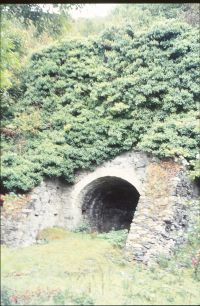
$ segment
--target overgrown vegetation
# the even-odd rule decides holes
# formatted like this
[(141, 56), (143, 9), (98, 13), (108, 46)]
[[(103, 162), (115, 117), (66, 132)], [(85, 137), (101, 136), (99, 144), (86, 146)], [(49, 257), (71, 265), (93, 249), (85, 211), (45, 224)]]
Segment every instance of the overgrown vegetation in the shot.
[(121, 248), (121, 249), (125, 247), (125, 245), (127, 238), (128, 234), (128, 230), (126, 229), (122, 230), (113, 230), (107, 233), (102, 233), (97, 235), (98, 238), (106, 240), (111, 243), (114, 247)]
[[(199, 176), (199, 111), (198, 107), (199, 97), (199, 4), (172, 4), (127, 4), (118, 6), (107, 18), (72, 20), (68, 14), (70, 5), (57, 5), (57, 12), (44, 11), (39, 4), (11, 5), (1, 5), (1, 145), (1, 186), (4, 193), (8, 193), (5, 197), (3, 212), (8, 215), (14, 214), (25, 205), (29, 198), (19, 193), (28, 191), (41, 182), (44, 177), (58, 177), (68, 182), (73, 182), (76, 171), (80, 169), (93, 169), (104, 161), (112, 158), (122, 152), (136, 148), (156, 155), (163, 159), (179, 157), (186, 159), (191, 177), (196, 180)], [(88, 225), (84, 223), (73, 234), (59, 228), (45, 229), (38, 234), (38, 244), (30, 247), (16, 250), (2, 247), (2, 284), (1, 305), (112, 305), (167, 305), (181, 304), (188, 305), (199, 305), (199, 268), (198, 241), (199, 226), (194, 227), (184, 248), (178, 249), (172, 258), (159, 257), (157, 265), (148, 267), (135, 263), (128, 263), (123, 256), (122, 252), (128, 231), (113, 231), (101, 234), (90, 233)], [(154, 184), (158, 177), (169, 179), (164, 170), (157, 165), (148, 191), (160, 196), (165, 190), (164, 183)]]
[[(183, 156), (190, 163), (190, 167), (194, 169), (199, 144), (197, 119), (198, 115), (197, 103), (199, 96), (198, 75), (198, 51), (199, 43), (197, 30), (184, 24), (178, 24), (170, 21), (165, 25), (153, 25), (148, 31), (138, 32), (130, 25), (107, 30), (96, 40), (70, 40), (33, 54), (29, 66), (24, 70), (21, 86), (21, 95), (12, 114), (10, 108), (5, 110), (3, 123), (4, 131), (2, 139), (3, 150), (2, 163), (2, 176), (3, 186), (6, 190), (19, 191), (28, 191), (40, 182), (43, 177), (59, 177), (69, 182), (73, 182), (75, 171), (79, 169), (91, 169), (105, 160), (110, 159), (123, 151), (141, 147), (145, 151), (151, 152), (161, 157)], [(13, 135), (6, 134), (6, 128), (15, 131)]]
[(109, 239), (99, 239), (99, 237), (91, 234), (81, 233), (70, 233), (58, 228), (44, 230), (42, 234), (44, 239), (48, 240), (48, 243), (24, 248), (16, 250), (2, 247), (2, 305), (107, 305), (198, 305), (199, 299), (199, 272), (195, 273), (194, 259), (199, 243), (197, 237), (197, 227), (191, 234), (189, 238), (188, 243), (184, 248), (179, 249), (171, 259), (159, 258), (159, 264), (154, 264), (149, 267), (136, 263), (130, 263), (125, 260), (121, 250), (112, 245), (114, 234), (105, 234)]

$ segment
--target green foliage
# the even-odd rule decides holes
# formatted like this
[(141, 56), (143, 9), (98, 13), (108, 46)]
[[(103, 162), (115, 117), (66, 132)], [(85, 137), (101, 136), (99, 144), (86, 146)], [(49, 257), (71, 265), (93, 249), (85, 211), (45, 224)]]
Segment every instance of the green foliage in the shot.
[(119, 248), (123, 248), (125, 245), (127, 238), (128, 232), (129, 231), (125, 229), (123, 230), (119, 230), (117, 231), (113, 230), (107, 233), (98, 234), (98, 238), (106, 240), (112, 244), (114, 246)]
[(50, 4), (46, 5), (36, 4), (19, 4), (21, 5), (13, 4), (5, 4), (1, 6), (1, 14), (5, 15), (8, 19), (13, 18), (17, 19), (27, 27), (33, 24), (37, 28), (38, 34), (46, 30), (51, 29), (52, 33), (56, 33), (56, 34), (60, 32), (62, 28), (62, 17), (69, 18), (69, 13), (70, 9), (75, 8), (79, 8), (82, 6), (78, 4)]
[(159, 255), (157, 261), (157, 262), (161, 268), (165, 269), (169, 266), (170, 262), (169, 263), (169, 258), (164, 255)]
[(28, 114), (29, 113), (21, 113), (13, 122), (18, 130), (25, 135), (26, 134), (30, 135), (35, 134), (36, 134), (41, 125), (40, 113), (39, 110), (30, 110), (32, 111)]
[(1, 304), (2, 306), (6, 305), (4, 306), (8, 305), (8, 306), (12, 305), (10, 298), (11, 294), (11, 290), (4, 286), (4, 287), (1, 288)]
[[(3, 155), (1, 161), (3, 165), (1, 173), (1, 179), (3, 183), (4, 188), (8, 190), (16, 191), (20, 191), (22, 190), (27, 191), (34, 187), (36, 185), (40, 183), (42, 178), (39, 172), (40, 168), (40, 165), (32, 162), (30, 160), (26, 159), (22, 156), (21, 156), (16, 153), (9, 152), (9, 153)], [(30, 174), (27, 178), (27, 172), (28, 174), (30, 170)]]
[(67, 294), (66, 293), (64, 294), (60, 292), (54, 296), (53, 299), (55, 305), (64, 305), (65, 303), (66, 296)]
[[(147, 30), (138, 32), (131, 24), (121, 27), (108, 29), (94, 40), (68, 40), (33, 54), (22, 78), (23, 97), (18, 102), (18, 108), (14, 112), (14, 118), (8, 123), (17, 128), (19, 135), (13, 139), (5, 137), (2, 163), (3, 173), (3, 186), (8, 190), (18, 190), (27, 191), (39, 182), (42, 177), (59, 177), (69, 182), (73, 182), (75, 171), (79, 169), (92, 169), (104, 161), (112, 158), (122, 152), (137, 147), (162, 157), (184, 156), (188, 161), (193, 172), (198, 149), (197, 106), (199, 95), (198, 79), (199, 75), (198, 50), (199, 44), (197, 30), (182, 23), (173, 22), (169, 20), (166, 25), (154, 24)], [(15, 150), (10, 148), (14, 145)], [(24, 143), (21, 147), (22, 139)]]
[(200, 167), (200, 160), (198, 154), (197, 156), (197, 160), (192, 160), (190, 164), (191, 164), (191, 169), (193, 170), (190, 170), (189, 174), (190, 176), (193, 180), (198, 179), (199, 179)]
[(110, 110), (111, 114), (116, 115), (120, 115), (120, 116), (124, 113), (128, 111), (129, 107), (129, 106), (121, 102), (117, 103), (115, 103), (113, 107), (110, 108)]
[(141, 26), (141, 27), (148, 26), (160, 19), (163, 23), (167, 20), (171, 19), (175, 19), (181, 21), (183, 21), (195, 26), (198, 26), (199, 16), (199, 11), (200, 7), (198, 3), (156, 3), (146, 4), (123, 4), (115, 8), (109, 17), (109, 20), (112, 16), (112, 22), (118, 22), (118, 24), (121, 20), (132, 21), (136, 27)]
[(13, 71), (19, 69), (20, 65), (19, 59), (19, 55), (16, 44), (17, 44), (17, 41), (12, 38), (9, 30), (10, 24), (10, 22), (2, 18), (1, 23), (1, 61), (0, 65), (1, 71), (1, 77), (0, 81), (1, 89), (6, 89), (10, 87), (11, 87), (12, 82), (13, 78)]
[[(81, 234), (61, 231), (63, 238), (49, 241), (49, 243), (11, 250), (3, 245), (1, 250), (2, 264), (2, 288), (9, 288), (9, 293), (14, 305), (118, 305), (147, 305), (151, 304), (160, 305), (164, 304), (185, 305), (198, 305), (199, 301), (199, 282), (197, 276), (194, 275), (194, 268), (192, 265), (192, 258), (197, 249), (192, 249), (200, 246), (197, 240), (199, 228), (191, 232), (192, 236), (189, 241), (189, 244), (179, 248), (176, 255), (168, 258), (167, 262), (162, 267), (155, 263), (148, 266), (135, 262), (129, 262), (124, 259), (121, 250), (114, 247), (104, 239), (99, 239), (98, 235), (91, 240), (91, 234)], [(58, 229), (51, 229), (51, 237), (59, 235)], [(16, 278), (20, 278), (20, 281), (16, 282)], [(192, 243), (196, 240), (195, 245)]]
[(145, 150), (149, 152), (152, 152), (161, 157), (165, 157), (182, 156), (186, 158), (195, 159), (197, 155), (198, 151), (199, 144), (199, 128), (197, 119), (198, 117), (198, 112), (191, 111), (185, 114), (172, 115), (167, 118), (164, 121), (155, 123), (149, 131), (144, 136), (142, 140), (139, 145), (140, 148)]
[(86, 222), (83, 222), (82, 224), (77, 227), (74, 231), (76, 233), (89, 233), (91, 229), (90, 224)]
[(82, 295), (77, 296), (73, 298), (73, 303), (74, 301), (75, 305), (95, 305), (93, 298), (92, 298), (86, 294), (82, 294)]
[(183, 4), (174, 3), (162, 4), (156, 3), (158, 4), (147, 5), (149, 4), (139, 4), (138, 6), (145, 12), (150, 12), (152, 16), (157, 16), (157, 15), (168, 18), (174, 18), (178, 16), (176, 15), (180, 14), (180, 11), (184, 9), (184, 8)]

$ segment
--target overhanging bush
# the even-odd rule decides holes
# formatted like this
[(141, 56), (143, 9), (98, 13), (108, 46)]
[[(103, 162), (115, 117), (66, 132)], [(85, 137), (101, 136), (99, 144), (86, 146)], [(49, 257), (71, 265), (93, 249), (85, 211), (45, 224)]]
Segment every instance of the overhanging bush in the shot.
[[(26, 191), (38, 184), (43, 177), (60, 177), (69, 182), (73, 182), (74, 174), (77, 169), (93, 168), (105, 160), (109, 159), (126, 150), (137, 147), (163, 157), (184, 156), (191, 165), (191, 169), (195, 170), (198, 141), (198, 133), (195, 122), (197, 118), (196, 112), (199, 95), (198, 79), (199, 75), (199, 63), (198, 59), (199, 43), (197, 30), (191, 28), (183, 24), (171, 24), (164, 26), (155, 27), (144, 33), (136, 33), (130, 25), (126, 28), (108, 30), (95, 41), (69, 41), (42, 51), (33, 55), (24, 75), (22, 82), (24, 90), (24, 98), (18, 102), (18, 110), (9, 124), (18, 130), (20, 136), (15, 138), (7, 137), (3, 138), (2, 181), (3, 187), (13, 191), (17, 190)], [(25, 140), (20, 147), (19, 142)]]

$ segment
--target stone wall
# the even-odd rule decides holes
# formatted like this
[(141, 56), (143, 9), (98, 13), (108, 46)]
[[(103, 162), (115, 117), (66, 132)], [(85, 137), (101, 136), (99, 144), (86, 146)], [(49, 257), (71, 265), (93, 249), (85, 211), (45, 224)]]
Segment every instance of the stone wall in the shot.
[[(144, 183), (145, 196), (141, 197), (137, 207), (126, 244), (126, 253), (128, 258), (137, 260), (146, 263), (150, 263), (156, 259), (160, 255), (164, 255), (168, 257), (172, 254), (174, 249), (178, 246), (183, 244), (186, 240), (188, 229), (190, 228), (199, 208), (197, 199), (195, 202), (196, 195), (193, 184), (188, 179), (182, 167), (172, 162), (151, 163), (147, 168), (147, 174), (145, 184)], [(153, 185), (157, 182), (157, 187)]]
[[(152, 156), (139, 152), (134, 151), (125, 153), (97, 167), (95, 171), (82, 171), (76, 174), (75, 184), (70, 185), (57, 179), (51, 180), (46, 180), (29, 194), (29, 200), (25, 207), (14, 214), (5, 214), (3, 209), (1, 220), (2, 230), (1, 234), (2, 242), (13, 247), (22, 247), (35, 243), (39, 232), (44, 228), (57, 226), (72, 230), (76, 228), (84, 221), (89, 221), (94, 230), (109, 230), (113, 227), (119, 230), (121, 221), (122, 226), (130, 228), (125, 250), (128, 257), (147, 263), (154, 259), (159, 253), (169, 255), (175, 246), (184, 242), (186, 232), (192, 218), (190, 214), (191, 210), (187, 202), (194, 196), (193, 187), (186, 177), (183, 166), (170, 161), (162, 162)], [(131, 208), (131, 198), (133, 198), (133, 207)], [(128, 222), (130, 216), (129, 212), (133, 214)]]

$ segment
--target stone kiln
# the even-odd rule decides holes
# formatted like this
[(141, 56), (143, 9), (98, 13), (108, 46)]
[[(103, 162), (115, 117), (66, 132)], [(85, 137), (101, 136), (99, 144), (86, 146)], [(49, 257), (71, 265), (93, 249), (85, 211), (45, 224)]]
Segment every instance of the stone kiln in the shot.
[(57, 179), (46, 180), (30, 193), (30, 199), (25, 208), (13, 216), (2, 213), (1, 219), (2, 233), (2, 242), (10, 246), (21, 247), (29, 245), (36, 242), (39, 231), (45, 228), (57, 226), (72, 230), (84, 222), (89, 222), (93, 231), (106, 232), (115, 229), (129, 229), (125, 250), (127, 255), (130, 259), (134, 259), (148, 263), (160, 254), (168, 255), (173, 251), (174, 247), (184, 242), (186, 232), (192, 224), (192, 217), (196, 212), (196, 207), (188, 207), (188, 202), (194, 195), (194, 188), (185, 175), (184, 167), (172, 161), (161, 161), (154, 157), (137, 151), (131, 151), (123, 154), (97, 167), (94, 172), (82, 171), (76, 174), (75, 184), (69, 185)]

